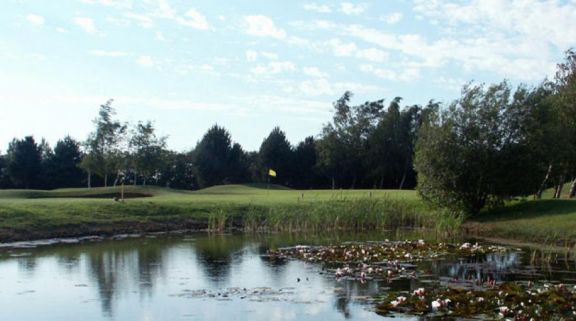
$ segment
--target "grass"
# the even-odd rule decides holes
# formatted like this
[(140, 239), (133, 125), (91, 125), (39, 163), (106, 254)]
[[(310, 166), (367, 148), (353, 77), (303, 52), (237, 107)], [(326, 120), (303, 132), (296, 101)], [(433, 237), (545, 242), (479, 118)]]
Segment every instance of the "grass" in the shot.
[[(0, 241), (62, 236), (77, 236), (91, 234), (104, 234), (183, 229), (207, 229), (220, 231), (233, 228), (251, 232), (304, 231), (320, 232), (341, 230), (372, 231), (404, 227), (411, 228), (432, 228), (444, 234), (452, 234), (460, 228), (462, 221), (446, 212), (429, 210), (413, 190), (295, 190), (273, 185), (268, 189), (265, 185), (223, 185), (196, 191), (171, 190), (163, 188), (125, 186), (125, 193), (129, 198), (124, 202), (116, 202), (111, 199), (119, 194), (120, 188), (64, 189), (50, 191), (0, 190)], [(551, 200), (551, 192), (547, 191), (542, 200), (520, 200), (498, 209), (486, 211), (465, 224), (465, 232), (491, 237), (549, 244), (576, 244), (576, 201), (565, 199)]]
[(567, 183), (563, 189), (563, 195), (561, 199), (552, 199), (554, 192), (552, 188), (544, 191), (542, 200), (523, 199), (512, 203), (504, 207), (486, 211), (466, 224), (474, 229), (480, 229), (479, 233), (488, 237), (518, 240), (534, 243), (562, 246), (576, 244), (576, 200), (567, 198), (571, 183)]
[(274, 185), (268, 189), (261, 185), (224, 185), (193, 192), (153, 187), (143, 187), (125, 186), (125, 194), (130, 197), (124, 202), (116, 202), (111, 199), (119, 194), (120, 188), (64, 189), (49, 191), (0, 190), (0, 241), (59, 236), (76, 236), (90, 234), (135, 232), (195, 228), (222, 230), (233, 227), (251, 231), (317, 231), (345, 229), (365, 231), (401, 227), (432, 227), (438, 218), (425, 208), (414, 191), (396, 190), (293, 190)]
[(576, 242), (576, 201), (565, 199), (556, 200), (548, 199), (549, 200), (529, 201), (521, 202), (487, 212), (473, 221), (480, 224), (484, 231), (481, 233), (494, 237), (530, 241), (536, 243), (572, 243)]

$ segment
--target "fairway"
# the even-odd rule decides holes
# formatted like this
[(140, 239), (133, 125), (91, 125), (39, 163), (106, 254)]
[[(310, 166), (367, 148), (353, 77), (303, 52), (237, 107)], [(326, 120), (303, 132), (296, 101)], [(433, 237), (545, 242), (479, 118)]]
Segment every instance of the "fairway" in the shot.
[[(177, 190), (155, 187), (125, 186), (124, 191), (126, 195), (135, 195), (140, 197), (126, 199), (127, 202), (175, 202), (198, 203), (234, 203), (239, 204), (262, 203), (278, 203), (287, 204), (291, 203), (368, 198), (386, 198), (410, 201), (419, 201), (415, 190), (295, 190), (273, 184), (269, 188), (265, 185), (252, 184), (254, 185), (228, 185), (216, 186), (196, 191)], [(95, 188), (59, 189), (50, 191), (30, 190), (0, 190), (0, 204), (6, 202), (17, 202), (21, 200), (37, 202), (49, 202), (53, 200), (60, 202), (84, 201), (95, 202), (107, 202), (112, 200), (114, 196), (120, 197), (121, 187), (109, 187), (107, 188)]]

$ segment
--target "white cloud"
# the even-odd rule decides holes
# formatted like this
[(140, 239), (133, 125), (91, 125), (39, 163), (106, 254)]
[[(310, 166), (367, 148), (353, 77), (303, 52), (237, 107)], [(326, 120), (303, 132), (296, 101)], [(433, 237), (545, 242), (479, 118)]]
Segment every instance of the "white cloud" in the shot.
[(381, 17), (381, 20), (386, 22), (386, 23), (391, 25), (396, 24), (402, 20), (403, 16), (403, 14), (399, 12), (395, 12), (388, 15)]
[(81, 0), (81, 2), (89, 4), (98, 4), (106, 6), (108, 6), (121, 9), (128, 9), (132, 8), (132, 0)]
[(355, 43), (351, 42), (349, 43), (345, 43), (339, 39), (335, 38), (330, 40), (325, 43), (332, 51), (334, 55), (339, 56), (352, 56), (358, 49), (358, 48)]
[(124, 15), (124, 16), (130, 20), (134, 21), (139, 25), (144, 28), (149, 28), (153, 27), (154, 23), (154, 19), (151, 17), (145, 14), (138, 14), (133, 12), (129, 12)]
[(44, 25), (45, 21), (44, 17), (34, 14), (30, 14), (26, 16), (26, 20), (33, 25), (37, 26), (41, 26)]
[(388, 53), (379, 49), (374, 48), (371, 48), (367, 49), (361, 49), (357, 51), (356, 55), (358, 58), (365, 59), (371, 61), (378, 62), (382, 62), (386, 61), (390, 57)]
[(129, 55), (128, 53), (120, 51), (115, 51), (97, 50), (91, 50), (89, 53), (92, 55), (96, 56), (107, 57), (125, 57)]
[(328, 76), (328, 74), (324, 72), (322, 72), (319, 68), (315, 67), (304, 67), (303, 70), (304, 74), (308, 76), (320, 78), (324, 78)]
[(176, 72), (182, 75), (186, 75), (192, 73), (196, 74), (197, 73), (209, 74), (211, 75), (218, 76), (220, 75), (211, 64), (202, 64), (198, 65), (190, 64), (186, 64), (177, 67)]
[(193, 28), (203, 30), (208, 30), (210, 27), (208, 22), (204, 16), (196, 10), (195, 9), (191, 9), (186, 12), (185, 17), (181, 17), (177, 18), (178, 23), (182, 25), (193, 27)]
[(308, 96), (322, 96), (327, 95), (332, 96), (341, 94), (345, 91), (350, 90), (356, 93), (365, 93), (378, 91), (381, 92), (384, 90), (381, 87), (359, 83), (353, 82), (337, 82), (333, 83), (324, 78), (319, 79), (310, 80), (302, 81), (298, 86), (298, 90), (304, 94)]
[(276, 27), (272, 19), (266, 16), (260, 15), (254, 15), (252, 16), (246, 16), (244, 19), (247, 25), (246, 33), (250, 35), (261, 37), (271, 37), (279, 39), (283, 39), (286, 38), (286, 32), (282, 29)]
[(351, 57), (355, 57), (361, 59), (377, 62), (382, 62), (386, 61), (389, 57), (388, 53), (382, 50), (375, 48), (362, 49), (357, 46), (354, 42), (350, 42), (346, 43), (336, 38), (325, 42), (325, 45), (332, 51), (335, 56)]
[(331, 8), (327, 5), (323, 4), (319, 4), (312, 2), (313, 3), (308, 3), (304, 5), (304, 9), (308, 11), (312, 11), (320, 13), (330, 13), (332, 12)]
[(265, 65), (260, 65), (253, 68), (251, 70), (252, 73), (258, 75), (273, 75), (285, 72), (292, 72), (296, 70), (296, 67), (294, 63), (287, 61), (272, 61)]
[(362, 4), (356, 4), (347, 2), (343, 2), (340, 6), (340, 11), (345, 14), (348, 15), (359, 15), (363, 13), (366, 9), (366, 5)]
[(90, 34), (94, 34), (98, 33), (98, 29), (96, 27), (94, 22), (91, 18), (83, 17), (77, 17), (73, 19), (74, 23), (79, 26), (85, 31)]
[(245, 53), (246, 59), (247, 61), (252, 62), (257, 61), (258, 57), (262, 57), (271, 60), (275, 60), (279, 59), (278, 54), (272, 52), (262, 51), (247, 50)]
[(156, 40), (164, 42), (164, 41), (168, 41), (167, 40), (164, 36), (162, 32), (158, 31), (155, 34), (155, 36)]
[(258, 57), (258, 52), (253, 50), (247, 50), (245, 53), (246, 59), (247, 61), (252, 62), (256, 61)]
[(156, 65), (156, 64), (152, 57), (148, 56), (140, 56), (136, 61), (137, 64), (144, 67), (152, 67)]
[(304, 81), (300, 84), (299, 89), (305, 94), (309, 96), (335, 95), (335, 90), (332, 85), (328, 80), (324, 79), (317, 79), (315, 80), (310, 80)]
[(363, 72), (367, 73), (372, 74), (380, 78), (393, 81), (406, 81), (404, 82), (415, 80), (420, 78), (420, 73), (419, 69), (415, 68), (404, 68), (400, 71), (396, 71), (388, 69), (375, 67), (371, 65), (361, 65), (359, 69)]

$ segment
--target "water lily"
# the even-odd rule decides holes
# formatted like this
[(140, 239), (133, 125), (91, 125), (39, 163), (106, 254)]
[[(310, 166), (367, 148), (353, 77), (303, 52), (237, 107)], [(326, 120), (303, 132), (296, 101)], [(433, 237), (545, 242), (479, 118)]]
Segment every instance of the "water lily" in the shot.
[(502, 306), (498, 308), (501, 314), (502, 313), (504, 315), (505, 315), (511, 310), (506, 306)]

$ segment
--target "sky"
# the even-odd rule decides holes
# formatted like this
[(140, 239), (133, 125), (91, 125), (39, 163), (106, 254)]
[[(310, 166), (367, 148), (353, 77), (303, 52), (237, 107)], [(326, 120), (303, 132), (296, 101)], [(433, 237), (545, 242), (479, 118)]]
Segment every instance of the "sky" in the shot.
[(576, 0), (454, 0), (304, 1), (237, 0), (231, 1), (167, 0), (2, 0), (0, 4), (0, 151), (5, 152), (11, 139), (32, 135), (39, 140), (42, 136), (52, 145), (67, 135), (83, 141), (93, 129), (99, 106), (111, 98), (119, 120), (133, 122), (152, 120), (160, 135), (168, 136), (168, 147), (174, 150), (187, 151), (194, 147), (208, 128), (215, 124), (226, 127), (233, 139), (247, 150), (257, 150), (263, 140), (276, 125), (281, 127), (293, 145), (308, 136), (319, 134), (323, 124), (331, 120), (333, 103), (347, 90), (354, 93), (353, 104), (384, 98), (387, 102), (400, 95), (406, 105), (425, 104), (432, 99), (446, 103), (457, 98), (463, 85), (468, 82), (493, 83), (506, 79), (513, 84), (536, 85), (546, 77), (553, 78), (557, 62), (562, 62), (566, 50), (576, 45)]

